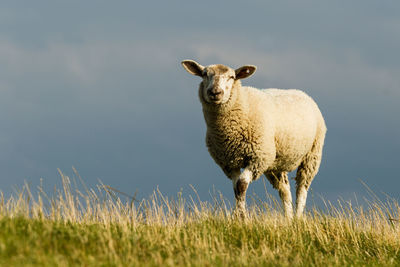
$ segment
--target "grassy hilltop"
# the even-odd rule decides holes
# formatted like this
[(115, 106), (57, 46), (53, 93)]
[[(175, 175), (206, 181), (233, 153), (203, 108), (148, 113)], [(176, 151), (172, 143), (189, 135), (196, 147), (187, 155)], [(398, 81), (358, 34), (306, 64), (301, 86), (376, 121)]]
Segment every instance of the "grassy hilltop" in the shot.
[(63, 189), (53, 197), (49, 197), (40, 189), (38, 196), (34, 197), (27, 186), (20, 194), (8, 199), (0, 198), (0, 266), (7, 266), (82, 266), (172, 266), (179, 265), (208, 266), (241, 266), (245, 265), (258, 266), (297, 266), (301, 265), (324, 266), (362, 265), (375, 266), (400, 266), (400, 223), (397, 219), (400, 209), (399, 205), (394, 201), (384, 203), (376, 199), (365, 209), (348, 204), (335, 207), (328, 205), (324, 211), (313, 210), (306, 214), (304, 219), (289, 222), (282, 215), (279, 207), (273, 199), (267, 203), (254, 200), (249, 209), (249, 217), (245, 220), (233, 218), (222, 197), (215, 199), (214, 204), (191, 199), (185, 200), (179, 196), (175, 199), (168, 199), (157, 191), (150, 199), (140, 202), (122, 201), (107, 186), (99, 186), (98, 190), (87, 189), (81, 192), (71, 188), (69, 178), (63, 176)]

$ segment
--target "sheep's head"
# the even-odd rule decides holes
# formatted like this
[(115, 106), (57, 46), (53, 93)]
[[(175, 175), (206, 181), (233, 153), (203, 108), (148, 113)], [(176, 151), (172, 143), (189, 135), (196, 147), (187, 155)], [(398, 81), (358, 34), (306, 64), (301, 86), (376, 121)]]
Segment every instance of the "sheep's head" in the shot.
[(215, 65), (203, 66), (196, 62), (192, 60), (183, 60), (182, 63), (183, 67), (191, 74), (202, 77), (203, 81), (201, 82), (199, 92), (200, 96), (205, 102), (213, 104), (221, 104), (227, 102), (229, 99), (233, 88), (236, 81), (240, 79), (246, 78), (252, 75), (255, 71), (257, 67), (250, 65), (246, 65), (239, 68), (235, 70), (229, 67), (219, 64)]

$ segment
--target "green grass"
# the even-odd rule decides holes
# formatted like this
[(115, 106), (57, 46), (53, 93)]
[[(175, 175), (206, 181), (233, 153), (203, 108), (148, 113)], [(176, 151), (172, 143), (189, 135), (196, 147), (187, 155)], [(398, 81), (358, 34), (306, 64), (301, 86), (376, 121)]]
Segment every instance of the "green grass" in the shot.
[(287, 221), (282, 215), (280, 208), (274, 200), (263, 202), (252, 199), (247, 220), (242, 220), (231, 216), (231, 210), (222, 197), (218, 197), (211, 203), (184, 199), (179, 195), (174, 199), (168, 199), (158, 192), (148, 199), (140, 202), (123, 201), (107, 187), (101, 186), (95, 191), (88, 188), (83, 192), (71, 188), (69, 178), (62, 175), (64, 189), (55, 193), (53, 197), (48, 197), (41, 189), (35, 198), (26, 186), (23, 191), (8, 199), (0, 198), (0, 266), (82, 266), (173, 266), (178, 265), (209, 266), (241, 266), (245, 265), (258, 266), (297, 266), (301, 265), (314, 266), (400, 266), (400, 226), (396, 219), (400, 210), (399, 205), (393, 200), (384, 203), (376, 199), (365, 210), (360, 207), (353, 207), (349, 204), (334, 206), (327, 204), (323, 212), (313, 208), (302, 220)]

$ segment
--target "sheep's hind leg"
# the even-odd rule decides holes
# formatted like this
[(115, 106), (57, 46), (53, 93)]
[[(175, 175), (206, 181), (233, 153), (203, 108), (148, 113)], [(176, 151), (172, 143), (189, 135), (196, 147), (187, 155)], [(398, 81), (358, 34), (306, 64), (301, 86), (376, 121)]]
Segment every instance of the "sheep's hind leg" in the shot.
[(293, 217), (292, 195), (291, 195), (289, 179), (288, 178), (287, 172), (267, 172), (265, 174), (267, 178), (275, 189), (277, 189), (282, 202), (284, 208), (285, 216), (290, 219)]
[(302, 216), (306, 203), (307, 196), (308, 192), (308, 187), (304, 185), (299, 185), (296, 190), (296, 217), (299, 218)]
[(308, 190), (311, 183), (317, 173), (319, 169), (320, 164), (322, 155), (322, 149), (324, 141), (324, 134), (315, 141), (311, 150), (304, 158), (298, 168), (295, 180), (296, 180), (296, 217), (301, 217), (305, 208)]
[(301, 165), (298, 168), (295, 180), (296, 180), (296, 216), (297, 218), (301, 217), (305, 209), (308, 190), (312, 181), (318, 170), (319, 162), (318, 158), (313, 159), (310, 157), (306, 157), (307, 159), (303, 161)]
[(234, 192), (235, 193), (236, 205), (235, 213), (241, 217), (243, 218), (246, 217), (246, 192), (249, 185), (252, 180), (252, 172), (246, 169), (241, 173), (239, 171), (233, 178), (232, 180)]

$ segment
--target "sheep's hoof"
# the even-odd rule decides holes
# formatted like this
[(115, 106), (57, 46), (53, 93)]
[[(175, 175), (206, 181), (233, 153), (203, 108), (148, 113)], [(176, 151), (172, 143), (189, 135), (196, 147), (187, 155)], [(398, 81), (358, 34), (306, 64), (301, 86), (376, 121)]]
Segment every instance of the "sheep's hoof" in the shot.
[(284, 217), (289, 220), (293, 220), (294, 217), (293, 212), (292, 210), (285, 210), (284, 213)]
[(284, 216), (286, 220), (291, 221), (295, 218), (294, 217), (293, 214), (285, 214), (285, 216)]
[(246, 210), (240, 209), (235, 209), (232, 215), (233, 215), (233, 218), (238, 219), (242, 219), (242, 220), (247, 218), (248, 216), (246, 212)]

